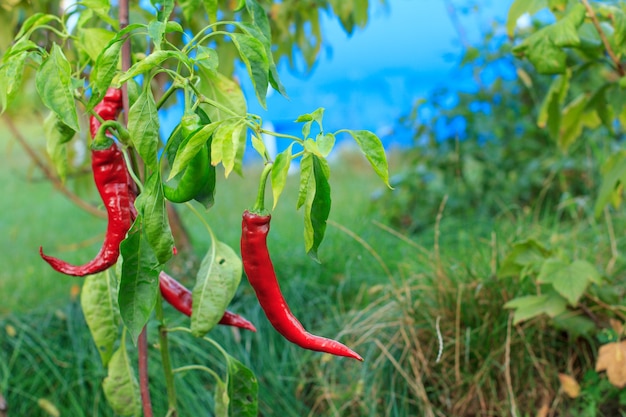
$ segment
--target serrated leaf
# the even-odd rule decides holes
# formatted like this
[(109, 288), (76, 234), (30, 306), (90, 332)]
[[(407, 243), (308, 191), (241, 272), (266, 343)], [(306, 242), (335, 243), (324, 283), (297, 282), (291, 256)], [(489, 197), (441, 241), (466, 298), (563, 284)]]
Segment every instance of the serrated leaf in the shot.
[(274, 162), (271, 173), (271, 179), (273, 198), (273, 208), (275, 208), (281, 194), (285, 187), (288, 175), (292, 157), (293, 142), (282, 152), (277, 155)]
[(76, 132), (60, 121), (56, 113), (51, 112), (44, 121), (44, 134), (46, 138), (46, 150), (60, 179), (64, 182), (67, 176), (69, 162), (67, 156), (67, 142), (73, 138)]
[(139, 388), (134, 372), (133, 367), (128, 356), (125, 345), (123, 342), (112, 356), (108, 366), (108, 373), (102, 384), (103, 390), (107, 401), (115, 413), (121, 416), (138, 416), (141, 412)]
[(119, 334), (119, 329), (121, 321), (118, 304), (118, 291), (117, 280), (110, 269), (98, 274), (86, 276), (81, 292), (81, 304), (85, 320), (90, 330), (93, 340), (100, 355), (103, 365), (106, 366), (111, 358), (114, 350), (114, 346)]
[(542, 314), (546, 314), (551, 317), (554, 317), (564, 312), (567, 307), (567, 301), (556, 293), (548, 293), (550, 294), (534, 295), (519, 297), (509, 301), (503, 307), (507, 309), (514, 309), (514, 324), (536, 317)]
[(566, 60), (567, 56), (563, 48), (579, 46), (580, 40), (577, 31), (584, 21), (586, 13), (585, 7), (581, 4), (576, 4), (571, 8), (566, 16), (554, 24), (545, 27), (537, 31), (524, 40), (521, 44), (514, 47), (513, 52), (519, 55), (525, 55), (535, 67), (539, 73), (546, 74), (554, 74), (566, 72)]
[(145, 235), (142, 216), (138, 215), (126, 238), (120, 245), (120, 253), (123, 261), (121, 271), (118, 302), (122, 319), (132, 336), (134, 343), (147, 322), (154, 307), (158, 293), (158, 277), (161, 267), (152, 248)]
[(601, 277), (596, 268), (588, 262), (583, 260), (577, 260), (571, 263), (566, 262), (558, 259), (548, 259), (543, 264), (536, 280), (540, 283), (551, 284), (556, 291), (567, 300), (572, 306), (576, 306), (579, 300), (582, 296), (590, 283), (600, 283)]
[(372, 132), (364, 130), (343, 130), (346, 132), (350, 133), (351, 135), (357, 143), (362, 152), (363, 152), (377, 174), (389, 188), (392, 188), (389, 182), (388, 164), (384, 148), (380, 139)]
[(240, 417), (257, 417), (258, 413), (258, 383), (257, 379), (252, 371), (232, 356), (228, 355), (227, 358), (228, 382), (228, 395), (230, 399), (229, 407), (230, 415)]
[(164, 264), (173, 256), (174, 241), (170, 227), (165, 202), (160, 171), (157, 170), (146, 180), (143, 191), (138, 197), (135, 203), (139, 212), (143, 218), (146, 237), (154, 252), (160, 264)]
[(136, 101), (129, 109), (128, 122), (128, 128), (132, 144), (148, 167), (154, 171), (158, 170), (158, 166), (157, 153), (160, 141), (159, 138), (159, 119), (156, 104), (151, 90), (148, 83)]
[(238, 51), (240, 56), (246, 67), (252, 81), (258, 99), (263, 108), (266, 108), (266, 103), (267, 89), (269, 82), (269, 63), (265, 47), (260, 40), (246, 34), (238, 33), (231, 33), (230, 36)]
[(79, 130), (77, 111), (72, 88), (71, 71), (71, 67), (59, 45), (54, 44), (48, 57), (43, 61), (36, 74), (36, 85), (38, 93), (46, 107), (55, 112), (63, 123), (75, 131)]
[(313, 170), (313, 180), (314, 188), (310, 188), (304, 206), (304, 231), (305, 249), (308, 255), (312, 257), (315, 261), (319, 262), (318, 253), (318, 249), (324, 237), (328, 218), (331, 206), (331, 192), (328, 180), (330, 172), (329, 168), (325, 160), (312, 154)]
[(216, 240), (205, 256), (202, 262), (196, 278), (196, 283), (192, 292), (193, 302), (193, 307), (191, 321), (191, 331), (196, 337), (201, 337), (213, 328), (221, 319), (225, 310), (235, 294), (240, 282), (242, 273), (242, 264), (240, 259), (231, 247)]

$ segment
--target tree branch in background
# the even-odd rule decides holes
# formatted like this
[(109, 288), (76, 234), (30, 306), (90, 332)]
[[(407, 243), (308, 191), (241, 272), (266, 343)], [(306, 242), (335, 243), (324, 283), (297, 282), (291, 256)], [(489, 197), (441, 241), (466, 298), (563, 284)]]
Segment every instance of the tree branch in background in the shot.
[(612, 49), (609, 42), (600, 25), (600, 23), (588, 0), (581, 0), (586, 9), (588, 14), (592, 21), (594, 26), (596, 29), (611, 60), (615, 66), (618, 73), (622, 77), (626, 75), (626, 71), (623, 66), (619, 59)]
[(41, 170), (46, 178), (51, 182), (54, 187), (64, 195), (73, 203), (84, 210), (95, 216), (106, 219), (108, 215), (104, 212), (91, 205), (69, 190), (57, 176), (52, 172), (47, 164), (42, 160), (34, 149), (30, 145), (16, 126), (12, 118), (5, 115), (3, 119), (8, 128), (14, 137), (37, 167)]

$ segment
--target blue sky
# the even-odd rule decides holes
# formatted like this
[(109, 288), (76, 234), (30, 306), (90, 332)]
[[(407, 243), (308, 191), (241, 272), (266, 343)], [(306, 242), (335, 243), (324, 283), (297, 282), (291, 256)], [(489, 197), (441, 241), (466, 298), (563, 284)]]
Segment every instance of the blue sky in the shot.
[[(373, 130), (385, 141), (404, 140), (397, 135), (389, 135), (400, 117), (408, 113), (413, 102), (436, 86), (448, 82), (455, 62), (451, 57), (461, 51), (458, 35), (447, 12), (445, 0), (387, 0), (387, 6), (381, 6), (377, 0), (371, 0), (369, 24), (363, 29), (357, 29), (350, 37), (345, 33), (337, 20), (324, 14), (322, 26), (326, 38), (320, 61), (309, 75), (294, 74), (285, 63), (279, 63), (279, 70), (290, 99), (274, 94), (268, 100), (268, 110), (264, 111), (257, 102), (247, 79), (247, 74), (241, 74), (251, 112), (259, 114), (266, 120), (272, 121), (278, 131), (300, 129), (292, 122), (299, 114), (311, 112), (318, 107), (325, 107), (325, 128), (330, 131), (342, 128)], [(480, 2), (481, 14), (459, 15), (469, 41), (475, 41), (493, 18), (504, 20), (512, 0), (485, 0)], [(462, 4), (465, 0), (453, 0), (454, 4)]]

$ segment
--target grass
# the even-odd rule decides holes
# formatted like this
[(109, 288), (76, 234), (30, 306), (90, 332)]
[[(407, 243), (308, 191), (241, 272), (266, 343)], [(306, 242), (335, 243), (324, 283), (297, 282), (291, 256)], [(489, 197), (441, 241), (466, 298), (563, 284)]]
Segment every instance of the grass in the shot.
[[(349, 154), (333, 170), (333, 212), (320, 253), (323, 264), (313, 263), (304, 253), (300, 213), (293, 211), (298, 181), (292, 177), (273, 215), (269, 245), (284, 293), (296, 315), (311, 332), (342, 340), (365, 357), (364, 364), (299, 349), (283, 340), (270, 326), (244, 279), (230, 308), (256, 323), (256, 334), (218, 327), (209, 334), (232, 355), (251, 368), (258, 377), (260, 409), (263, 416), (474, 416), (535, 415), (545, 406), (555, 416), (613, 416), (617, 406), (606, 403), (593, 414), (569, 413), (581, 405), (565, 397), (559, 387), (558, 372), (568, 373), (580, 380), (586, 370), (594, 369), (595, 341), (570, 338), (542, 317), (520, 325), (512, 325), (510, 312), (501, 308), (506, 301), (535, 289), (532, 282), (497, 278), (497, 268), (513, 242), (532, 237), (576, 258), (587, 259), (606, 269), (607, 278), (617, 289), (624, 280), (624, 236), (609, 233), (607, 224), (587, 216), (576, 222), (562, 221), (558, 213), (534, 219), (531, 211), (510, 210), (495, 218), (447, 217), (444, 209), (420, 235), (408, 237), (390, 228), (370, 205), (369, 196), (381, 185), (360, 158)], [(0, 390), (7, 398), (13, 415), (47, 416), (37, 402), (45, 397), (65, 416), (111, 416), (99, 384), (105, 374), (71, 288), (81, 281), (56, 274), (38, 258), (37, 247), (42, 243), (49, 253), (77, 261), (95, 254), (105, 224), (65, 201), (33, 170), (24, 175), (27, 158), (9, 141), (2, 150), (6, 163), (0, 169), (0, 177), (10, 198), (0, 201), (2, 236), (7, 236), (1, 255), (0, 290), (8, 296), (0, 307)], [(256, 187), (254, 170), (244, 180), (235, 176), (220, 182), (215, 206), (204, 215), (220, 240), (237, 249), (241, 212), (255, 200)], [(182, 416), (205, 415), (212, 407), (213, 379), (200, 371), (175, 375)], [(174, 367), (197, 363), (223, 371), (223, 361), (216, 350), (207, 343), (179, 333), (170, 335)], [(156, 415), (164, 415), (165, 403), (158, 348), (150, 348), (151, 384)], [(209, 246), (208, 234), (197, 218), (184, 206), (180, 212), (200, 257)], [(167, 320), (173, 325), (188, 325), (188, 320), (166, 307)], [(622, 211), (613, 216), (613, 230), (624, 230), (626, 219)], [(150, 341), (156, 341), (155, 324), (150, 323)], [(33, 128), (33, 143), (42, 144)]]

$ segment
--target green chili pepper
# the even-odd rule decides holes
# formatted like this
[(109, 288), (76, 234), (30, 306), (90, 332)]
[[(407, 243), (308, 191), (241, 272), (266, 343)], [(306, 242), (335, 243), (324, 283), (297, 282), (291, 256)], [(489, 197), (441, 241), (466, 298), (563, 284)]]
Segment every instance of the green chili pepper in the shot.
[[(202, 148), (190, 162), (186, 169), (178, 176), (171, 181), (163, 185), (164, 196), (170, 201), (177, 203), (182, 203), (201, 196), (206, 193), (207, 186), (214, 189), (215, 183), (214, 168), (210, 163), (209, 152), (206, 143)], [(188, 138), (202, 128), (202, 119), (198, 114), (193, 113), (184, 115), (179, 126), (175, 130), (172, 136), (168, 142), (169, 146), (166, 152), (167, 158), (172, 160), (180, 143)]]

